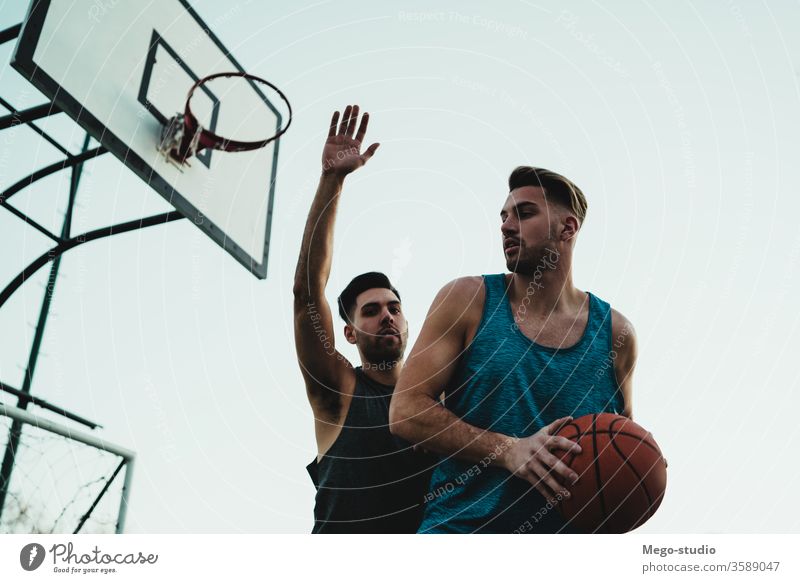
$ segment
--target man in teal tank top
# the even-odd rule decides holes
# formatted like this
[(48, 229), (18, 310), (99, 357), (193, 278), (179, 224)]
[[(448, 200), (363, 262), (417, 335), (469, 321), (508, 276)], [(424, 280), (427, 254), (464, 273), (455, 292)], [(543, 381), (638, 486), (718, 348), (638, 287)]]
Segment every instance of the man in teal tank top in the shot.
[(555, 456), (566, 450), (580, 451), (576, 443), (554, 435), (563, 422), (589, 413), (614, 412), (632, 417), (632, 375), (636, 358), (636, 338), (630, 322), (601, 298), (573, 286), (572, 269), (574, 244), (586, 215), (587, 203), (582, 191), (565, 177), (544, 169), (522, 166), (514, 170), (509, 179), (509, 194), (500, 212), (502, 249), (510, 273), (460, 278), (444, 285), (434, 301), (416, 343), (396, 385), (390, 409), (392, 433), (441, 455), (425, 499), (424, 517), (418, 533), (518, 532), (552, 533), (572, 531), (553, 506), (560, 497), (569, 497), (569, 486), (579, 477)]

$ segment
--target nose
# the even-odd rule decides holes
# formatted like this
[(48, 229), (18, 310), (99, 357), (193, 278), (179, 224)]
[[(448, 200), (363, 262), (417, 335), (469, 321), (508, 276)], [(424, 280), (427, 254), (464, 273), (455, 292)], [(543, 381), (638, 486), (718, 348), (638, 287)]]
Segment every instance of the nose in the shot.
[(502, 222), (501, 227), (501, 233), (504, 238), (515, 236), (518, 234), (516, 222), (509, 216)]
[(394, 318), (390, 311), (387, 306), (387, 308), (385, 308), (383, 317), (381, 320), (381, 324), (384, 325), (388, 325), (386, 324), (393, 325), (394, 323)]

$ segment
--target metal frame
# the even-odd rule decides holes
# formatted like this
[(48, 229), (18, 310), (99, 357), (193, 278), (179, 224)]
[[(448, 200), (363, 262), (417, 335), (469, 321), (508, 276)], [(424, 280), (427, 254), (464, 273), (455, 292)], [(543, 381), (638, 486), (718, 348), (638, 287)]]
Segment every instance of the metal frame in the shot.
[(19, 408), (0, 403), (0, 415), (6, 416), (12, 419), (12, 423), (28, 424), (72, 440), (74, 440), (121, 457), (123, 460), (113, 474), (87, 511), (82, 517), (73, 534), (77, 534), (111, 484), (124, 466), (125, 473), (115, 533), (119, 534), (123, 533), (130, 497), (133, 471), (136, 454), (132, 451), (90, 434), (70, 429)]
[[(175, 112), (168, 112), (167, 116), (148, 100), (148, 95), (153, 69), (155, 65), (158, 48), (161, 47), (183, 70), (194, 82), (202, 80), (179, 56), (176, 52), (161, 36), (157, 31), (153, 30), (152, 36), (138, 96), (138, 100), (159, 122), (162, 126), (168, 124), (170, 119)], [(203, 85), (201, 89), (213, 103), (211, 117), (208, 126), (209, 131), (215, 132), (218, 119), (220, 102), (216, 95)], [(207, 149), (193, 156), (209, 169), (213, 150)]]
[[(93, 230), (77, 235), (71, 235), (72, 217), (83, 165), (108, 151), (105, 146), (89, 149), (90, 136), (87, 132), (80, 154), (73, 154), (33, 122), (37, 119), (58, 113), (62, 110), (51, 102), (20, 111), (0, 96), (0, 104), (10, 113), (0, 118), (0, 130), (24, 125), (34, 131), (66, 156), (63, 160), (40, 169), (0, 192), (0, 206), (55, 242), (55, 246), (34, 260), (0, 292), (0, 308), (29, 279), (47, 263), (52, 263), (48, 279), (21, 388), (17, 390), (0, 381), (0, 389), (17, 397), (17, 406), (12, 408), (0, 402), (0, 414), (9, 416), (12, 420), (0, 470), (0, 517), (3, 511), (24, 423), (32, 424), (66, 437), (73, 438), (122, 456), (126, 466), (125, 479), (117, 529), (118, 534), (123, 531), (131, 482), (134, 453), (91, 435), (70, 430), (26, 411), (28, 403), (39, 406), (95, 429), (98, 425), (64, 409), (31, 395), (32, 383), (59, 270), (61, 257), (66, 251), (88, 242), (118, 234), (170, 222), (185, 217), (180, 211), (173, 211)], [(68, 202), (60, 234), (55, 234), (12, 205), (8, 202), (17, 193), (40, 179), (68, 168), (71, 172)], [(24, 23), (0, 31), (0, 45), (19, 36)], [(82, 520), (76, 533), (122, 467), (121, 464)]]

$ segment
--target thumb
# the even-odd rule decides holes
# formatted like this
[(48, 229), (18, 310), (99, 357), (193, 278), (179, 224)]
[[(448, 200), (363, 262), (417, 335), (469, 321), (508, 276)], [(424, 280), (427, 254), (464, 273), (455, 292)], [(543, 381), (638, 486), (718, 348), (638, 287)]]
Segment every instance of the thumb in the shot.
[(365, 162), (371, 158), (374, 154), (380, 145), (379, 143), (373, 143), (373, 144), (369, 146), (362, 156), (363, 161)]

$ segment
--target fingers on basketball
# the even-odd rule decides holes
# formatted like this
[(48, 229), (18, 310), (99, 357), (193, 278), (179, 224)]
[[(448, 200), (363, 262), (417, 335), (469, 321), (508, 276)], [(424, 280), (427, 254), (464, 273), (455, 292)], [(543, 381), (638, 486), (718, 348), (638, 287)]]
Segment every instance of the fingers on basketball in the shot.
[(533, 476), (533, 483), (537, 490), (547, 499), (554, 499), (558, 493), (562, 492), (564, 489), (546, 467), (536, 459), (532, 459), (528, 464), (528, 468), (530, 469)]
[(573, 420), (573, 416), (567, 416), (561, 418), (554, 421), (546, 427), (546, 432), (548, 435), (552, 435), (558, 432), (563, 426), (567, 424)]
[(551, 451), (555, 449), (567, 451), (567, 452), (580, 453), (581, 449), (579, 445), (576, 442), (561, 436), (551, 436), (548, 440), (547, 450)]

